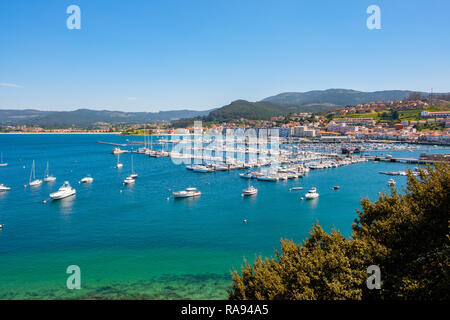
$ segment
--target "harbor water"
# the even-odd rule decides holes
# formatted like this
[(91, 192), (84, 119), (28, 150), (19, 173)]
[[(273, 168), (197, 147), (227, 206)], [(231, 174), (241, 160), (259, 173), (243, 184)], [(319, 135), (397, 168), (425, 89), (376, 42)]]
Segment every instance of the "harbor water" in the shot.
[[(303, 240), (317, 221), (327, 232), (337, 227), (345, 236), (350, 236), (352, 223), (360, 206), (360, 199), (366, 197), (374, 201), (382, 190), (388, 190), (387, 181), (392, 177), (400, 190), (406, 183), (406, 176), (387, 177), (379, 171), (399, 171), (415, 165), (369, 161), (336, 168), (312, 170), (303, 178), (276, 182), (250, 181), (258, 190), (258, 196), (241, 197), (242, 190), (248, 186), (248, 181), (239, 177), (240, 170), (200, 174), (188, 170), (182, 165), (175, 165), (168, 157), (154, 158), (141, 154), (133, 154), (134, 169), (139, 175), (134, 185), (124, 186), (122, 180), (131, 173), (131, 154), (122, 154), (120, 160), (124, 165), (122, 169), (115, 168), (117, 159), (111, 152), (113, 146), (96, 142), (101, 141), (127, 144), (127, 139), (142, 140), (136, 137), (109, 135), (53, 135), (0, 135), (0, 151), (8, 165), (0, 168), (0, 183), (11, 187), (10, 191), (0, 193), (0, 224), (4, 225), (0, 233), (0, 299), (61, 299), (72, 298), (95, 299), (223, 299), (227, 297), (226, 289), (231, 283), (230, 271), (241, 267), (244, 257), (251, 261), (258, 255), (269, 256), (277, 249), (281, 238), (293, 239), (298, 242)], [(50, 172), (58, 179), (53, 183), (44, 183), (38, 187), (27, 187), (33, 159), (37, 178), (42, 179), (48, 160)], [(81, 271), (81, 290), (68, 290), (66, 268), (71, 265), (78, 265)], [(58, 201), (49, 201), (49, 194), (55, 191), (67, 180), (77, 191), (75, 196)], [(174, 200), (170, 193), (194, 186), (203, 193), (199, 198)], [(417, 157), (421, 152), (445, 153), (450, 150), (425, 147), (414, 151), (388, 151), (393, 156)], [(312, 201), (300, 200), (310, 187), (316, 187), (320, 197)], [(89, 174), (94, 178), (93, 184), (79, 184), (78, 181)], [(289, 189), (298, 186), (305, 188), (297, 192)], [(338, 190), (332, 190), (335, 185), (341, 186)]]

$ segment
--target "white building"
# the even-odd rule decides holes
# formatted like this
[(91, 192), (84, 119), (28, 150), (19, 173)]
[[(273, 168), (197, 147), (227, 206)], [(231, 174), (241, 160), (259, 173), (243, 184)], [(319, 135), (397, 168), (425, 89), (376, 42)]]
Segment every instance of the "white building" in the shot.
[(293, 136), (298, 137), (315, 137), (316, 135), (316, 131), (313, 129), (311, 129), (306, 126), (297, 126), (293, 128)]
[(450, 111), (442, 111), (436, 112), (422, 111), (420, 115), (422, 117), (443, 117), (445, 118), (450, 117)]

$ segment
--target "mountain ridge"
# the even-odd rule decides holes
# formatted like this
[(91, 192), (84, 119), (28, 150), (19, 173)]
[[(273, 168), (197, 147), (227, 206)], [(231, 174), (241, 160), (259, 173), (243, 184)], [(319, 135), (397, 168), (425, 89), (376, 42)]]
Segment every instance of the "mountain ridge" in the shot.
[(70, 111), (43, 111), (32, 109), (24, 109), (20, 110), (6, 109), (0, 110), (0, 124), (5, 125), (36, 125), (48, 127), (59, 127), (80, 126), (87, 127), (95, 125), (96, 123), (103, 122), (113, 124), (125, 124), (172, 121), (182, 118), (201, 116), (207, 115), (213, 109), (202, 111), (190, 110), (186, 109), (154, 112), (130, 112), (102, 110), (94, 110), (83, 108)]
[[(410, 90), (386, 90), (367, 92), (350, 89), (333, 88), (335, 89), (315, 90), (303, 92), (285, 92), (265, 98), (260, 101), (266, 101), (284, 104), (295, 104), (300, 105), (329, 103), (338, 106), (354, 105), (362, 103), (368, 103), (372, 101), (402, 100), (407, 98), (410, 93), (419, 93), (427, 97), (430, 93)], [(434, 93), (438, 95), (443, 93)]]

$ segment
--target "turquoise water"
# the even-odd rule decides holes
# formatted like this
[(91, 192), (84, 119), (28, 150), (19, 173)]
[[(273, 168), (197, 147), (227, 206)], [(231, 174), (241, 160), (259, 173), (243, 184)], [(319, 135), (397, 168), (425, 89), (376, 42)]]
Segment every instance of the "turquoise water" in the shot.
[[(238, 177), (239, 171), (197, 174), (171, 162), (170, 158), (153, 158), (140, 154), (134, 155), (134, 167), (139, 176), (134, 186), (124, 187), (121, 182), (130, 173), (131, 159), (129, 154), (122, 155), (123, 170), (115, 169), (116, 157), (110, 154), (112, 146), (95, 143), (100, 140), (120, 143), (143, 138), (106, 135), (0, 135), (0, 150), (9, 166), (0, 168), (0, 182), (13, 188), (10, 192), (0, 194), (0, 223), (5, 226), (0, 232), (0, 299), (106, 298), (185, 299), (215, 299), (226, 298), (226, 289), (230, 284), (230, 270), (240, 267), (244, 256), (251, 260), (258, 254), (272, 255), (282, 237), (300, 241), (306, 237), (313, 224), (317, 221), (328, 231), (335, 227), (348, 237), (361, 197), (375, 199), (380, 191), (389, 189), (386, 184), (389, 177), (377, 172), (405, 169), (405, 164), (368, 162), (338, 168), (312, 171), (304, 178), (275, 183), (251, 181), (260, 190), (257, 197), (243, 199), (240, 191), (247, 186), (247, 181)], [(23, 188), (28, 181), (33, 158), (36, 162), (36, 175), (42, 178), (48, 159), (51, 173), (57, 177), (57, 182), (34, 188)], [(66, 180), (78, 190), (75, 197), (56, 202), (42, 202)], [(176, 201), (167, 199), (171, 191), (185, 188), (193, 185), (203, 192), (201, 198)], [(81, 269), (81, 290), (69, 290), (66, 286), (66, 267), (77, 264)], [(292, 186), (317, 187), (321, 197), (315, 201), (301, 201), (300, 197), (307, 191), (289, 192)], [(95, 180), (92, 185), (78, 185), (78, 180), (90, 173)], [(388, 152), (393, 155), (416, 156), (424, 150), (415, 152)], [(406, 177), (394, 177), (400, 186), (406, 182)], [(340, 185), (341, 189), (334, 191), (330, 189), (335, 185)]]

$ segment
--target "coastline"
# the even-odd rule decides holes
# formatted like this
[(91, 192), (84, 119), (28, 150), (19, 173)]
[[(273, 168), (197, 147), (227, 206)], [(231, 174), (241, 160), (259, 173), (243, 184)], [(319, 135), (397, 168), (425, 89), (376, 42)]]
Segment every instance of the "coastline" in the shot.
[(95, 135), (107, 135), (105, 134), (114, 135), (119, 135), (122, 133), (120, 132), (0, 132), (0, 135), (41, 135), (50, 134), (48, 135), (55, 134), (71, 134), (90, 135), (88, 134)]

